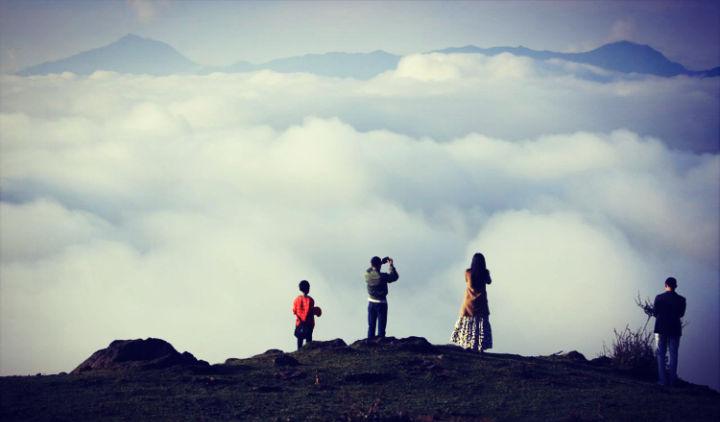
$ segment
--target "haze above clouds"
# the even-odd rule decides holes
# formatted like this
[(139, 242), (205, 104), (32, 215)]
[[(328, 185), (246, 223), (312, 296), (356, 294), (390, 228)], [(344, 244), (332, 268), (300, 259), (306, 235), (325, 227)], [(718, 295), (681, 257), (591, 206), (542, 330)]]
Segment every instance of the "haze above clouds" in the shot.
[[(3, 374), (68, 371), (93, 351), (117, 338), (160, 337), (211, 362), (293, 345), (290, 305), (300, 279), (311, 280), (313, 296), (324, 311), (315, 335), (320, 339), (341, 337), (348, 341), (364, 337), (366, 300), (362, 275), (372, 254), (395, 256), (401, 277), (390, 289), (389, 335), (421, 335), (436, 343), (447, 343), (463, 295), (463, 271), (475, 251), (485, 252), (494, 279), (489, 295), (497, 352), (544, 354), (576, 348), (592, 358), (612, 336), (612, 328), (643, 325), (645, 319), (633, 303), (634, 295), (654, 296), (668, 275), (675, 275), (688, 302), (688, 325), (681, 352), (681, 372), (693, 381), (718, 386), (718, 286), (720, 159), (717, 153), (695, 154), (686, 140), (718, 130), (718, 79), (668, 78), (612, 79), (604, 84), (583, 79), (582, 72), (599, 72), (562, 63), (542, 64), (509, 55), (492, 57), (431, 54), (405, 56), (396, 70), (367, 81), (268, 72), (158, 77), (96, 73), (86, 78), (69, 74), (34, 77), (2, 76), (0, 90), (1, 175), (0, 242), (2, 266), (0, 369)], [(639, 129), (627, 130), (624, 122), (641, 122)]]
[(61, 58), (111, 42), (128, 33), (135, 33), (171, 44), (193, 61), (207, 65), (227, 65), (243, 60), (258, 63), (282, 57), (333, 51), (366, 52), (382, 49), (397, 54), (408, 54), (471, 44), (484, 47), (521, 45), (539, 50), (566, 51), (586, 51), (613, 41), (628, 40), (651, 45), (694, 71), (720, 66), (720, 40), (717, 35), (720, 4), (710, 1), (541, 1), (413, 1), (391, 2), (364, 1), (344, 2), (314, 1), (286, 1), (258, 2), (137, 0), (94, 2), (67, 0), (61, 2), (7, 1), (0, 2), (0, 72), (14, 72), (27, 66)]

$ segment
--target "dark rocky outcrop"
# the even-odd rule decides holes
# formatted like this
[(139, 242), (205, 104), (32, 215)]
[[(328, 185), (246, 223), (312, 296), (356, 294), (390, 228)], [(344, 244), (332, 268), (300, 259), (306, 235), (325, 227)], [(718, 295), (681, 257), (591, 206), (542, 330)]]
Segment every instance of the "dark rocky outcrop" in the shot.
[(547, 356), (540, 356), (541, 359), (561, 360), (576, 363), (588, 363), (588, 361), (583, 354), (577, 351), (573, 350), (573, 351), (566, 352), (560, 351)]
[(174, 366), (208, 366), (207, 362), (197, 360), (193, 355), (187, 352), (180, 353), (169, 343), (161, 339), (147, 338), (148, 339), (122, 340), (114, 340), (107, 348), (96, 351), (71, 372), (75, 374), (91, 371), (123, 371), (139, 369), (159, 369)]
[(600, 356), (591, 360), (590, 359), (589, 364), (596, 366), (607, 367), (612, 366), (613, 362), (611, 358), (606, 356)]
[(299, 365), (299, 362), (293, 357), (289, 355), (285, 354), (281, 354), (277, 356), (276, 356), (273, 361), (275, 366), (295, 366)]
[(587, 360), (583, 354), (577, 351), (574, 350), (569, 352), (559, 355), (559, 357), (575, 362), (587, 362)]
[(430, 343), (423, 337), (418, 337), (412, 336), (407, 338), (381, 337), (360, 340), (355, 342), (350, 346), (353, 348), (359, 349), (372, 348), (384, 348), (395, 349), (420, 353), (436, 353), (439, 349)]
[(263, 358), (272, 357), (278, 355), (284, 354), (283, 350), (277, 349), (270, 349), (262, 353), (253, 356), (250, 358)]
[[(607, 366), (581, 361), (579, 354), (562, 352), (547, 356), (526, 357), (512, 354), (490, 353), (481, 354), (453, 346), (435, 345), (435, 353), (417, 352), (430, 350), (424, 338), (362, 340), (344, 348), (341, 341), (318, 342), (317, 349), (290, 353), (272, 350), (256, 358), (230, 359), (224, 364), (200, 366), (174, 366), (165, 370), (102, 371), (79, 375), (21, 376), (0, 377), (0, 420), (230, 420), (407, 421), (534, 420), (569, 421), (666, 420), (699, 421), (720, 420), (720, 394), (708, 388), (682, 382), (671, 388), (656, 385), (656, 378), (638, 378), (631, 372), (613, 363)], [(144, 365), (167, 356), (182, 356), (163, 341), (148, 339), (128, 347), (128, 342), (118, 342), (97, 353), (89, 364), (105, 362), (104, 367), (117, 368), (121, 365)], [(298, 361), (297, 366), (283, 364)]]
[(333, 340), (323, 341), (313, 341), (303, 346), (301, 350), (330, 350), (337, 351), (340, 349), (344, 349), (348, 347), (344, 340), (338, 338)]
[(192, 372), (197, 374), (216, 375), (228, 375), (237, 374), (241, 373), (246, 372), (251, 369), (251, 366), (243, 364), (237, 363), (233, 363), (231, 364), (215, 364), (207, 366), (195, 368)]

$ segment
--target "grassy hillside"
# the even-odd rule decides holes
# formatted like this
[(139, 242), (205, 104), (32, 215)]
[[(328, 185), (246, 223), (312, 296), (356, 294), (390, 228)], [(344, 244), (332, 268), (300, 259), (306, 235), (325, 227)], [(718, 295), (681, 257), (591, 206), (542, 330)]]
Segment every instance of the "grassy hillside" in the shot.
[(281, 420), (387, 420), (449, 421), (557, 420), (574, 421), (627, 420), (720, 420), (720, 394), (708, 388), (687, 384), (672, 389), (658, 386), (653, 381), (636, 379), (608, 366), (595, 366), (580, 360), (560, 357), (524, 357), (515, 355), (487, 354), (483, 356), (451, 346), (433, 346), (418, 337), (401, 340), (389, 339), (381, 343), (358, 342), (346, 347), (341, 340), (314, 343), (300, 351), (287, 354), (275, 350), (247, 359), (230, 359), (223, 365), (180, 367), (156, 370), (109, 372), (88, 372), (82, 374), (0, 378), (0, 419), (5, 420)]

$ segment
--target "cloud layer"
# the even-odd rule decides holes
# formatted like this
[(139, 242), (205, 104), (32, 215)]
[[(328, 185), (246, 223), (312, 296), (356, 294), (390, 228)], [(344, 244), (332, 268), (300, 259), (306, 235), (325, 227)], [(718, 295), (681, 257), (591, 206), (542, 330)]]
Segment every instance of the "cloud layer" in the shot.
[[(267, 71), (242, 74), (219, 74), (191, 77), (169, 77), (159, 81), (151, 77), (128, 77), (100, 71), (87, 79), (68, 74), (35, 79), (33, 83), (3, 93), (5, 113), (31, 109), (40, 114), (99, 117), (111, 113), (124, 113), (130, 125), (142, 124), (142, 115), (158, 129), (157, 117), (170, 126), (173, 118), (182, 119), (193, 129), (221, 127), (238, 123), (268, 125), (278, 130), (299, 124), (308, 116), (339, 119), (362, 131), (386, 129), (408, 135), (446, 141), (474, 132), (507, 140), (523, 140), (546, 134), (570, 133), (577, 131), (603, 132), (624, 128), (645, 136), (657, 137), (672, 148), (715, 153), (720, 150), (717, 131), (720, 112), (720, 78), (650, 77), (616, 74), (590, 66), (555, 60), (540, 62), (507, 54), (497, 56), (425, 54), (405, 56), (396, 69), (369, 81), (324, 78), (306, 74), (283, 75)], [(65, 80), (66, 89), (56, 91), (54, 85), (57, 78)], [(144, 95), (140, 98), (130, 95), (127, 90), (129, 84)], [(96, 89), (102, 89), (105, 95), (96, 96)], [(48, 101), (47, 89), (55, 93)], [(154, 102), (161, 101), (164, 109)]]
[[(93, 351), (117, 338), (161, 337), (212, 362), (255, 353), (271, 347), (292, 348), (290, 305), (300, 279), (311, 280), (313, 296), (325, 312), (317, 327), (317, 338), (361, 338), (365, 331), (365, 294), (361, 274), (372, 254), (395, 256), (402, 279), (390, 288), (390, 335), (421, 335), (441, 344), (449, 337), (463, 295), (463, 271), (474, 251), (485, 252), (494, 280), (489, 292), (497, 351), (539, 355), (576, 348), (592, 357), (611, 337), (612, 329), (645, 323), (633, 300), (636, 293), (655, 295), (668, 275), (676, 276), (689, 304), (688, 325), (681, 356), (681, 371), (695, 381), (717, 385), (720, 156), (678, 147), (694, 133), (717, 132), (717, 117), (704, 112), (717, 106), (717, 82), (684, 78), (593, 81), (582, 76), (596, 70), (555, 63), (539, 65), (520, 57), (406, 56), (395, 71), (366, 82), (264, 72), (232, 75), (153, 77), (97, 73), (85, 79), (71, 75), (2, 79), (0, 244), (1, 314), (0, 369), (4, 374), (69, 370)], [(623, 121), (660, 128), (664, 138), (650, 137)]]

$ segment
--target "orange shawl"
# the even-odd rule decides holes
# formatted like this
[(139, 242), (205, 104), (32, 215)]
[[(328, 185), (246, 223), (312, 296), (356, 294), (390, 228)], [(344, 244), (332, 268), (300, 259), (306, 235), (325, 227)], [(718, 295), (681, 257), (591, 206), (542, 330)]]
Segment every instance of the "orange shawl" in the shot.
[(476, 315), (483, 316), (483, 309), (487, 309), (486, 300), (486, 292), (474, 290), (471, 285), (470, 271), (466, 271), (465, 274), (466, 287), (464, 301), (461, 308), (461, 316), (466, 316), (470, 317)]

